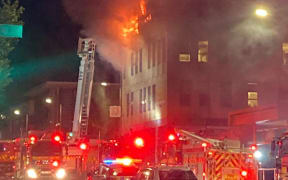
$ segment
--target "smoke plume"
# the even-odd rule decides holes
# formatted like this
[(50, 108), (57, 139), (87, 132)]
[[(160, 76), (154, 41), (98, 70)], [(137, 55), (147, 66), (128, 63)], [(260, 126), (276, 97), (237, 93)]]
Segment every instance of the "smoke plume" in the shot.
[(120, 70), (125, 62), (129, 49), (129, 43), (121, 35), (122, 29), (124, 24), (129, 21), (132, 15), (137, 15), (137, 11), (139, 11), (139, 0), (62, 0), (66, 11), (75, 23), (81, 24), (82, 28), (82, 33), (86, 36), (91, 37), (95, 39), (97, 45), (97, 49), (101, 57), (113, 64), (116, 69)]

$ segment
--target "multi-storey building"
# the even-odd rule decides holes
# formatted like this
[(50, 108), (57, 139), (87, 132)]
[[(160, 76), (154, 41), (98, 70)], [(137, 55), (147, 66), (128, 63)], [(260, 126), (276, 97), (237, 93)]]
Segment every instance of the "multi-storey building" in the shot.
[[(160, 1), (155, 1), (148, 3), (151, 20), (146, 23), (140, 21), (140, 33), (132, 46), (131, 55), (125, 66), (122, 75), (122, 126), (124, 134), (132, 130), (136, 130), (159, 126), (170, 126), (196, 130), (204, 129), (209, 126), (227, 126), (228, 113), (240, 109), (258, 106), (276, 105), (282, 110), (287, 104), (288, 81), (287, 70), (287, 40), (285, 34), (279, 31), (271, 19), (258, 19), (253, 13), (254, 4), (243, 1), (232, 2), (228, 1), (221, 1), (213, 2), (203, 0), (187, 1), (171, 1), (164, 2)], [(281, 111), (283, 118), (287, 117), (286, 112)], [(139, 19), (147, 19), (145, 16)]]

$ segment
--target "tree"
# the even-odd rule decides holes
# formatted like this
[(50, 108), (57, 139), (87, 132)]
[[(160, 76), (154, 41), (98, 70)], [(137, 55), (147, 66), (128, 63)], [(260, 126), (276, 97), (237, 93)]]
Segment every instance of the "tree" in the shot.
[[(0, 107), (3, 103), (4, 99), (4, 94), (5, 88), (13, 81), (10, 77), (10, 61), (8, 58), (10, 52), (14, 49), (16, 45), (19, 40), (16, 38), (10, 38), (0, 37)], [(23, 23), (20, 18), (24, 10), (24, 8), (20, 6), (18, 0), (1, 0), (0, 5), (0, 24), (14, 24), (18, 25), (23, 24)]]

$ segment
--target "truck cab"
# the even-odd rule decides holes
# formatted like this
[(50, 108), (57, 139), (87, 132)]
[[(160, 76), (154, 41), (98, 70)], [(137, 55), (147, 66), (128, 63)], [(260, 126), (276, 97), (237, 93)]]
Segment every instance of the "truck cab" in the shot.
[(42, 140), (28, 146), (27, 156), (28, 164), (25, 171), (25, 179), (40, 179), (44, 178), (55, 179), (65, 179), (66, 175), (66, 172), (64, 168), (63, 155), (63, 145), (59, 142), (55, 142), (48, 140)]

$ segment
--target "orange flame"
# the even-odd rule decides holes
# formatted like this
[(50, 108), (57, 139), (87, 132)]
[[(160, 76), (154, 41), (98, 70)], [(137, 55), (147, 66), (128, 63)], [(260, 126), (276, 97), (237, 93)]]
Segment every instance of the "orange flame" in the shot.
[(152, 17), (151, 14), (147, 15), (146, 4), (145, 0), (140, 0), (139, 4), (139, 8), (140, 12), (130, 18), (129, 19), (128, 23), (125, 23), (123, 26), (122, 31), (122, 35), (125, 39), (126, 38), (130, 35), (135, 35), (139, 34), (139, 17), (141, 16), (145, 17), (144, 22), (146, 23), (150, 21), (151, 21)]

